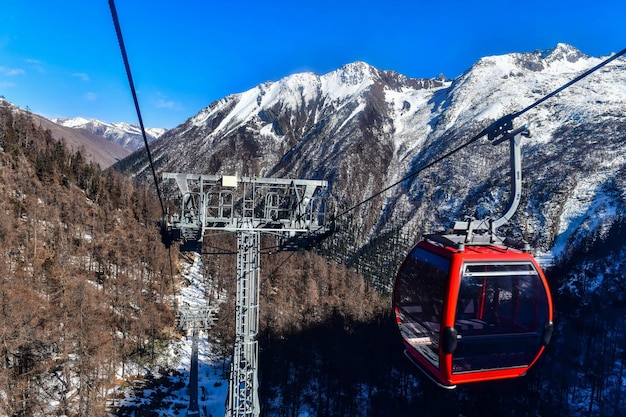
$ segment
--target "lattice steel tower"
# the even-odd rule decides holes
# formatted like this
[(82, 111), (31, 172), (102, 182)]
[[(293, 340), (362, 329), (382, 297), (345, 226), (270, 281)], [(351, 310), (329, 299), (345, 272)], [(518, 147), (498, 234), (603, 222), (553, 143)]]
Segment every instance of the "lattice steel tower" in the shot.
[(175, 180), (181, 194), (181, 212), (161, 221), (162, 234), (167, 245), (173, 240), (182, 240), (181, 250), (200, 250), (206, 232), (212, 230), (236, 232), (237, 240), (236, 303), (236, 329), (233, 358), (231, 369), (226, 417), (260, 416), (258, 392), (258, 343), (256, 339), (259, 328), (259, 310), (260, 232), (275, 234), (286, 247), (295, 247), (298, 242), (318, 238), (332, 231), (326, 219), (327, 200), (319, 193), (327, 187), (327, 181), (290, 179), (280, 179), (175, 173), (163, 173), (164, 180)]

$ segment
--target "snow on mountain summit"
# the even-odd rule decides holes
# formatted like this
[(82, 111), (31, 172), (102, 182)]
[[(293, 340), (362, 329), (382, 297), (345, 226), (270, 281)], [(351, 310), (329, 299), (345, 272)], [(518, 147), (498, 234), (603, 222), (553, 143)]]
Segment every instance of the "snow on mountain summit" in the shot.
[(545, 60), (549, 62), (560, 61), (577, 62), (581, 59), (587, 59), (590, 57), (588, 55), (584, 54), (576, 48), (570, 45), (562, 43), (558, 43), (556, 47), (547, 50), (539, 53), (540, 57)]
[(95, 119), (90, 120), (82, 117), (77, 117), (75, 118), (61, 118), (53, 119), (54, 123), (60, 124), (66, 127), (77, 128), (81, 128), (86, 125), (92, 122), (92, 121), (95, 122)]
[[(263, 127), (261, 130), (263, 135), (281, 141), (285, 135), (290, 136), (286, 131), (276, 124), (274, 118), (291, 114), (299, 120), (294, 120), (296, 126), (311, 126), (324, 119), (323, 114), (329, 111), (340, 111), (345, 104), (353, 105), (356, 101), (367, 102), (366, 96), (375, 84), (383, 84), (395, 79), (391, 84), (408, 85), (415, 89), (438, 87), (446, 84), (442, 81), (426, 79), (413, 80), (391, 71), (382, 71), (364, 62), (355, 62), (323, 75), (319, 75), (309, 72), (290, 75), (276, 82), (267, 82), (245, 92), (228, 96), (204, 109), (185, 124), (188, 129), (195, 128), (204, 129), (208, 122), (212, 127), (207, 134), (211, 137), (228, 135), (240, 126), (251, 121)], [(302, 129), (296, 129), (296, 134), (302, 134)]]
[[(231, 95), (202, 111), (193, 119), (192, 124), (199, 126), (205, 123), (211, 115), (223, 114), (225, 108), (229, 108), (228, 115), (221, 119), (213, 131), (215, 133), (228, 134), (242, 123), (257, 118), (263, 120), (278, 114), (278, 110), (294, 111), (315, 102), (323, 101), (325, 103), (337, 104), (358, 96), (375, 82), (375, 75), (378, 70), (362, 61), (344, 66), (339, 69), (321, 76), (309, 72), (290, 75), (276, 82), (267, 82), (245, 92)], [(271, 133), (272, 129), (266, 128), (265, 133)], [(280, 136), (280, 132), (274, 131), (274, 136)]]
[(329, 73), (321, 77), (322, 83), (327, 94), (330, 99), (335, 99), (346, 98), (351, 96), (355, 97), (374, 83), (374, 68), (363, 62), (357, 62), (351, 64), (345, 65), (339, 69)]

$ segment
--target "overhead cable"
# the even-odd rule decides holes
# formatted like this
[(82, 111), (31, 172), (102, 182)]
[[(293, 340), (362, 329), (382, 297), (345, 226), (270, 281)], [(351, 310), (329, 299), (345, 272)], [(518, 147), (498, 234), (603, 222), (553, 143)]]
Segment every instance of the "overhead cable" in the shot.
[(165, 217), (166, 212), (163, 200), (161, 194), (155, 168), (150, 150), (144, 125), (139, 105), (130, 67), (120, 25), (114, 0), (109, 0), (109, 5), (114, 25), (127, 76), (137, 115), (140, 128), (152, 173), (162, 213)]

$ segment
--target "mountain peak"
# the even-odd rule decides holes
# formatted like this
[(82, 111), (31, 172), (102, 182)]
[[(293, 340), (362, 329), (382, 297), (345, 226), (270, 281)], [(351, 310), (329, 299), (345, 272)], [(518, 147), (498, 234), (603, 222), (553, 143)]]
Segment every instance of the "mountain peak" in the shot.
[(349, 86), (356, 86), (364, 83), (371, 84), (376, 75), (379, 71), (374, 67), (362, 61), (358, 61), (344, 65), (338, 69), (327, 74), (323, 77), (331, 78), (335, 77), (343, 84)]
[(540, 53), (540, 57), (549, 63), (557, 61), (565, 61), (573, 63), (578, 61), (579, 59), (588, 57), (576, 48), (570, 45), (563, 43), (558, 43), (556, 47), (548, 49)]
[(369, 73), (373, 72), (378, 71), (375, 67), (363, 61), (354, 61), (356, 62), (349, 63), (344, 65), (339, 68), (339, 71), (350, 72), (354, 72)]
[(62, 125), (66, 127), (77, 128), (82, 128), (88, 124), (98, 122), (94, 119), (88, 119), (80, 116), (73, 118), (58, 118), (52, 119), (53, 122)]

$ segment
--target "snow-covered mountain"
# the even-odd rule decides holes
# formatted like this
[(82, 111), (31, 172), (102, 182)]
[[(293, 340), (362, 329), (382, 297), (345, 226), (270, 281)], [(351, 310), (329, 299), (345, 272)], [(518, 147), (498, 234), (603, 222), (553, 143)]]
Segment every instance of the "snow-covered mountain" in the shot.
[[(201, 173), (244, 174), (272, 177), (328, 179), (340, 210), (350, 207), (456, 147), (500, 117), (519, 111), (601, 62), (602, 58), (588, 56), (570, 45), (560, 44), (551, 50), (483, 57), (455, 80), (413, 79), (392, 71), (382, 71), (362, 62), (351, 63), (322, 76), (311, 73), (297, 74), (219, 99), (154, 142), (151, 148), (158, 170)], [(537, 249), (565, 259), (577, 250), (588, 250), (621, 231), (626, 204), (626, 60), (620, 58), (516, 119), (515, 126), (528, 124), (533, 134), (523, 145), (525, 183), (522, 202), (509, 233), (524, 236)], [(452, 221), (467, 216), (499, 215), (509, 196), (508, 146), (493, 147), (485, 138), (353, 211), (355, 245), (365, 244), (394, 222), (412, 235), (449, 227)], [(148, 175), (145, 151), (138, 151), (116, 165), (140, 178)], [(625, 251), (623, 237), (615, 247), (606, 249), (614, 256)]]
[[(347, 204), (378, 189), (402, 170), (397, 161), (402, 158), (394, 149), (402, 147), (401, 153), (405, 153), (414, 146), (402, 144), (412, 140), (409, 133), (412, 127), (417, 126), (418, 133), (428, 127), (426, 119), (413, 120), (409, 115), (426, 105), (432, 94), (450, 83), (428, 79), (411, 79), (391, 71), (381, 71), (363, 62), (356, 62), (322, 76), (311, 73), (296, 74), (279, 81), (264, 83), (244, 93), (231, 95), (215, 102), (181, 125), (165, 134), (150, 147), (160, 169), (171, 171), (243, 174), (284, 177), (325, 178), (330, 180), (336, 197)], [(119, 165), (140, 176), (145, 174), (145, 155), (141, 150)], [(377, 214), (372, 209), (367, 221), (370, 229)], [(395, 126), (392, 120), (396, 112), (400, 117)], [(394, 95), (403, 98), (397, 104)], [(408, 162), (402, 161), (404, 168), (408, 168)]]
[[(75, 118), (61, 118), (53, 119), (54, 122), (63, 126), (76, 129), (84, 129), (96, 134), (104, 137), (109, 140), (133, 151), (143, 147), (144, 143), (139, 125), (120, 122), (121, 123), (108, 123), (93, 119), (87, 119), (80, 116)], [(146, 135), (149, 142), (153, 141), (165, 133), (168, 130), (164, 128), (146, 128)]]

